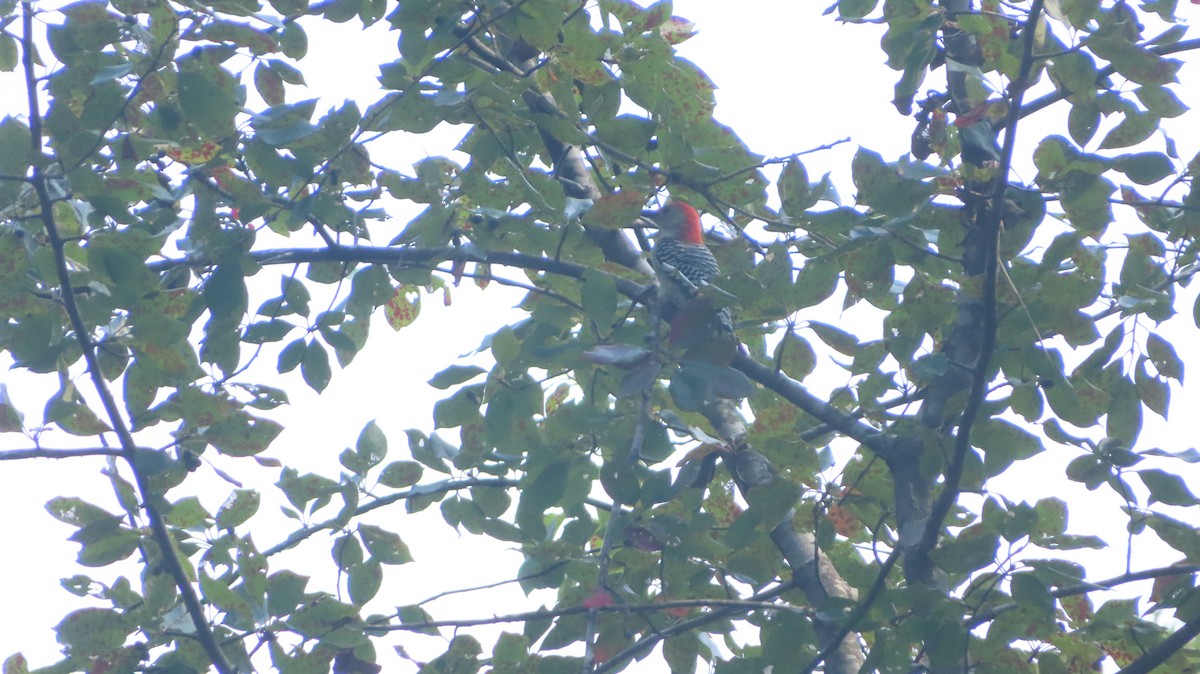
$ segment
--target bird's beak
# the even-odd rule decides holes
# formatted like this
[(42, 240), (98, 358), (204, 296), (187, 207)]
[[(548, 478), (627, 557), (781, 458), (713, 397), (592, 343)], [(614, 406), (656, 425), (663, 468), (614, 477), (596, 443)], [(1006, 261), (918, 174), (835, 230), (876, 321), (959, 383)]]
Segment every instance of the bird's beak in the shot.
[(659, 232), (659, 227), (654, 218), (658, 213), (658, 211), (643, 211), (640, 216), (634, 222), (632, 226), (639, 229), (647, 229), (652, 231), (647, 232), (647, 237), (655, 237)]

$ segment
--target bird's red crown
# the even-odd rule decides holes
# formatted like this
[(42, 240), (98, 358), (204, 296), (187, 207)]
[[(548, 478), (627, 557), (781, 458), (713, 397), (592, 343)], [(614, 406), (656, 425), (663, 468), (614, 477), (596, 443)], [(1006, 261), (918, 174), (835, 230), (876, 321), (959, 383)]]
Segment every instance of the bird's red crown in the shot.
[(674, 211), (671, 215), (678, 223), (679, 228), (676, 238), (687, 243), (703, 244), (703, 233), (699, 213), (691, 205), (681, 201), (672, 201), (664, 207), (664, 211)]

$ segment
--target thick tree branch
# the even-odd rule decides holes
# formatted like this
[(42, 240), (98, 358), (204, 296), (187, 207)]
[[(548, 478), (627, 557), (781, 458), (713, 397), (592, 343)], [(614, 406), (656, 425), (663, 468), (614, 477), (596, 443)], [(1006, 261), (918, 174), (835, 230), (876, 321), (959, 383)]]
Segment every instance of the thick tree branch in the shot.
[[(588, 166), (585, 155), (580, 147), (560, 141), (543, 128), (537, 128), (557, 178), (569, 198), (598, 200), (602, 195)], [(531, 112), (568, 120), (551, 93), (539, 89), (533, 79), (527, 76), (537, 70), (537, 64), (533, 58), (521, 60), (511, 53), (503, 54), (489, 47), (477, 38), (465, 41), (466, 47), (491, 66), (511, 74), (519, 74), (527, 79), (528, 87), (522, 94), (522, 100)], [(621, 230), (584, 226), (585, 231), (603, 252), (607, 260), (649, 275), (651, 269), (639, 250)], [(501, 35), (510, 45), (509, 52), (515, 52), (516, 41)], [(480, 25), (487, 25), (483, 16)]]
[(932, 508), (921, 539), (911, 553), (919, 560), (935, 547), (940, 536), (943, 521), (957, 500), (965, 459), (971, 445), (971, 431), (985, 400), (989, 380), (990, 362), (996, 339), (997, 322), (996, 293), (998, 270), (998, 247), (1005, 207), (1005, 200), (1015, 147), (1017, 126), (1022, 98), (1027, 87), (1034, 60), (1033, 50), (1036, 39), (1036, 25), (1041, 19), (1043, 0), (1034, 0), (1024, 29), (1022, 59), (1018, 76), (1009, 85), (1010, 104), (1003, 148), (993, 190), (983, 209), (984, 220), (974, 224), (984, 249), (984, 263), (979, 301), (980, 311), (975, 359), (970, 371), (970, 385), (967, 402), (958, 422), (951, 461), (946, 471), (942, 491)]

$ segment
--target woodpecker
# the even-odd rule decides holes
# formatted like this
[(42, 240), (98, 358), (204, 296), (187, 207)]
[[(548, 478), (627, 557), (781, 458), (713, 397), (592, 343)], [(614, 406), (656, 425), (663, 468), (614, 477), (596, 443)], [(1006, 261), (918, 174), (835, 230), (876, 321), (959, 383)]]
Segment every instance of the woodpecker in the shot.
[(680, 336), (693, 344), (709, 337), (695, 334), (696, 326), (706, 327), (713, 340), (736, 344), (730, 312), (727, 307), (714, 308), (710, 297), (700, 296), (700, 291), (720, 274), (718, 262), (704, 242), (699, 214), (693, 207), (683, 201), (671, 201), (658, 211), (647, 216), (659, 230), (651, 254), (658, 278), (660, 311), (664, 317), (670, 320), (672, 341), (680, 341)]

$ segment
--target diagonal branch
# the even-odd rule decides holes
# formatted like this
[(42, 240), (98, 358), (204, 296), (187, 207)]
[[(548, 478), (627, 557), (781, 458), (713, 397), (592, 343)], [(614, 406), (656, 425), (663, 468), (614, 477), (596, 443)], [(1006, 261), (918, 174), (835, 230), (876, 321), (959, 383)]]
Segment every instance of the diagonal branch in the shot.
[(807, 413), (824, 423), (827, 427), (824, 432), (837, 431), (857, 441), (881, 456), (890, 456), (893, 452), (887, 435), (863, 421), (858, 416), (844, 412), (809, 392), (806, 388), (780, 371), (771, 368), (740, 352), (734, 357), (733, 366), (753, 380), (775, 392)]
[(943, 489), (932, 508), (921, 539), (911, 553), (921, 560), (936, 546), (944, 520), (957, 499), (966, 456), (970, 449), (972, 428), (978, 417), (986, 397), (991, 356), (995, 346), (997, 326), (996, 293), (999, 262), (998, 247), (1006, 195), (1015, 147), (1017, 126), (1023, 96), (1028, 86), (1034, 59), (1033, 51), (1044, 0), (1033, 0), (1025, 25), (1022, 58), (1018, 76), (1009, 84), (1010, 106), (1000, 163), (994, 179), (996, 184), (989, 198), (985, 221), (977, 224), (985, 246), (983, 276), (980, 298), (982, 313), (978, 334), (980, 341), (970, 376), (971, 383), (966, 404), (958, 422), (951, 461), (945, 473)]
[(805, 674), (811, 673), (834, 652), (836, 645), (841, 644), (849, 634), (857, 629), (859, 624), (875, 602), (882, 594), (887, 585), (886, 581), (900, 555), (900, 547), (895, 547), (883, 563), (872, 586), (865, 597), (861, 599), (844, 621), (833, 642), (822, 650), (809, 664), (804, 670)]
[[(184, 568), (163, 517), (150, 502), (151, 491), (147, 477), (138, 467), (135, 457), (138, 448), (102, 373), (88, 327), (82, 317), (73, 287), (65, 252), (65, 242), (59, 231), (52, 212), (53, 201), (49, 191), (43, 161), (35, 161), (30, 179), (39, 204), (41, 221), (53, 253), (55, 273), (61, 290), (61, 298), (86, 364), (88, 373), (120, 445), (123, 458), (134, 476), (143, 506), (149, 520), (152, 537), (160, 549), (163, 565), (175, 583), (196, 631), (196, 637), (214, 666), (222, 674), (236, 674), (236, 670), (225, 656), (208, 622), (198, 596)], [(22, 61), (28, 105), (32, 157), (42, 157), (42, 122), (34, 66), (33, 21), (34, 10), (32, 0), (22, 0)]]
[[(1193, 575), (1200, 571), (1200, 564), (1191, 564), (1162, 567), (1124, 574), (1108, 579), (1092, 582), (1085, 582), (1057, 588), (1050, 591), (1051, 597), (1060, 598), (1111, 589), (1126, 583), (1177, 575)], [(967, 629), (974, 629), (992, 620), (1001, 614), (1020, 608), (1016, 603), (1008, 603), (990, 608), (971, 617), (966, 623)]]
[[(586, 274), (602, 274), (610, 277), (620, 293), (637, 302), (647, 297), (648, 286), (588, 266), (563, 260), (509, 251), (485, 251), (463, 247), (420, 248), (416, 247), (380, 247), (353, 245), (337, 245), (324, 248), (290, 248), (253, 251), (246, 255), (262, 266), (328, 262), (354, 262), (372, 264), (417, 264), (425, 266), (442, 261), (471, 261), (538, 271), (580, 279)], [(834, 430), (843, 433), (884, 457), (892, 451), (887, 435), (855, 416), (836, 408), (807, 391), (800, 383), (744, 354), (737, 354), (732, 364), (753, 380), (777, 393)], [(146, 266), (153, 271), (160, 272), (182, 266), (195, 268), (210, 266), (211, 260), (195, 257), (157, 259)]]
[(780, 595), (793, 587), (791, 584), (784, 584), (757, 593), (746, 600), (740, 600), (734, 605), (721, 606), (712, 611), (680, 622), (649, 634), (618, 653), (596, 669), (594, 674), (605, 674), (624, 666), (630, 660), (652, 649), (655, 645), (673, 635), (683, 633), (716, 621), (732, 617), (753, 610), (748, 608), (747, 603), (759, 603)]
[[(1064, 88), (1042, 96), (1029, 103), (1019, 110), (1019, 118), (1029, 116), (1071, 96), (1075, 93)], [(1165, 45), (1159, 45), (1148, 48), (1149, 53), (1161, 56), (1200, 49), (1200, 38), (1196, 38)], [(1111, 63), (1097, 72), (1096, 83), (1099, 84), (1118, 71)]]
[(1190, 641), (1200, 635), (1200, 616), (1196, 616), (1187, 622), (1167, 638), (1146, 652), (1131, 663), (1117, 672), (1116, 674), (1148, 674), (1156, 669), (1162, 663), (1185, 647)]

